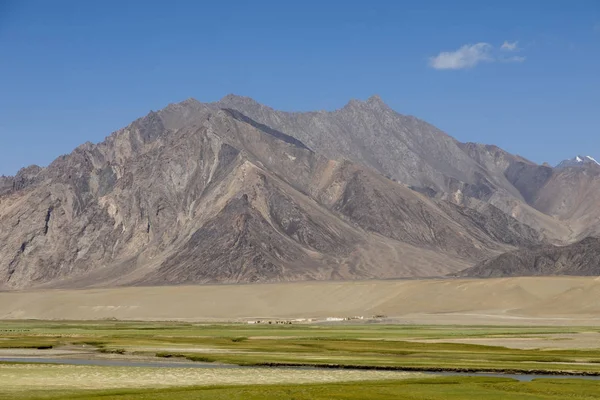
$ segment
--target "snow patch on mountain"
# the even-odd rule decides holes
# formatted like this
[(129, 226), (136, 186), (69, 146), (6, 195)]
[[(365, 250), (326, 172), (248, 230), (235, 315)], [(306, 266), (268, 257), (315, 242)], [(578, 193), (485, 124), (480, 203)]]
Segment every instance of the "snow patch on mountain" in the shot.
[(587, 159), (593, 162), (598, 165), (600, 165), (600, 164), (597, 160), (590, 156), (586, 156)]
[(588, 165), (596, 165), (600, 166), (600, 163), (594, 158), (590, 156), (584, 156), (578, 155), (573, 158), (561, 162), (555, 167), (559, 168), (574, 167), (582, 167)]

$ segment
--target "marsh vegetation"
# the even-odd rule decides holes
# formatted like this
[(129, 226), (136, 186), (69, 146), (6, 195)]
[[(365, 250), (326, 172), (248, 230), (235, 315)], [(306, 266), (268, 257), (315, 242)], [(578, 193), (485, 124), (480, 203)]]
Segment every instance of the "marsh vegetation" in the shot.
[[(571, 327), (410, 326), (369, 324), (278, 325), (208, 324), (104, 321), (98, 322), (64, 322), (15, 321), (0, 323), (0, 358), (9, 356), (32, 357), (126, 360), (157, 362), (235, 364), (254, 368), (222, 369), (171, 368), (13, 363), (0, 363), (0, 398), (104, 398), (184, 399), (191, 398), (347, 398), (451, 399), (478, 398), (522, 398), (526, 399), (591, 398), (600, 398), (599, 382), (557, 378), (520, 382), (506, 378), (453, 376), (449, 377), (426, 377), (421, 371), (473, 371), (559, 374), (600, 374), (600, 350), (589, 345), (600, 335), (600, 328)], [(330, 369), (308, 369), (272, 368), (286, 366), (322, 366)], [(531, 344), (530, 348), (514, 348), (513, 343), (521, 345), (524, 341)], [(495, 346), (470, 343), (492, 340)]]

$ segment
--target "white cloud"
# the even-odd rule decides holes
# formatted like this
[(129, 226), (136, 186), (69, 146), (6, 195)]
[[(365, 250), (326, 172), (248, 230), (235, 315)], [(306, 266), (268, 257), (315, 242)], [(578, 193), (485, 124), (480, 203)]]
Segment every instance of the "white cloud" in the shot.
[(458, 50), (449, 52), (440, 52), (437, 56), (429, 58), (429, 63), (430, 67), (440, 70), (455, 70), (472, 68), (482, 62), (522, 63), (526, 60), (526, 56), (508, 56), (505, 52), (518, 52), (522, 50), (518, 45), (519, 41), (511, 42), (506, 41), (498, 47), (495, 47), (488, 43), (482, 42), (475, 44), (470, 44), (462, 46)]
[(519, 49), (518, 46), (518, 41), (513, 42), (511, 43), (507, 41), (504, 41), (500, 48), (505, 51), (515, 51)]
[(462, 69), (471, 68), (482, 62), (489, 62), (494, 60), (491, 53), (493, 46), (488, 43), (483, 42), (471, 45), (465, 45), (459, 48), (458, 50), (450, 52), (441, 52), (436, 56), (430, 58), (429, 65), (435, 69)]

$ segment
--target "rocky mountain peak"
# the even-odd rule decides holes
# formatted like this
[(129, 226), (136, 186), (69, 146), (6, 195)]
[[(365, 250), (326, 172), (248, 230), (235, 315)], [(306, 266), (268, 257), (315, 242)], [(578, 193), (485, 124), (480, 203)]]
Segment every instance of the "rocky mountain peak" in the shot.
[(367, 99), (367, 104), (377, 104), (375, 103), (385, 104), (380, 95), (376, 94), (374, 94)]
[(182, 105), (191, 106), (196, 106), (202, 104), (198, 100), (192, 97), (189, 98), (181, 102)]
[(600, 166), (600, 164), (597, 160), (590, 156), (578, 155), (570, 159), (564, 160), (555, 167), (558, 168), (579, 167), (590, 166)]
[(40, 174), (45, 169), (37, 165), (32, 165), (20, 169), (15, 176), (6, 176), (2, 175), (0, 178), (0, 195), (13, 191), (18, 191), (34, 184), (40, 181)]
[(362, 106), (364, 104), (361, 100), (357, 99), (352, 99), (348, 101), (348, 103), (342, 108), (345, 109), (358, 108)]
[[(558, 242), (600, 232), (595, 222), (600, 218), (596, 200), (600, 191), (600, 169), (554, 169), (536, 164), (494, 146), (460, 142), (424, 121), (395, 112), (376, 94), (365, 100), (351, 100), (344, 108), (327, 112), (281, 112), (247, 97), (230, 94), (216, 102), (203, 103), (191, 98), (152, 112), (110, 135), (102, 144), (84, 143), (69, 155), (61, 156), (46, 168), (32, 166), (13, 177), (0, 177), (0, 288), (23, 288), (44, 285), (83, 287), (88, 285), (275, 281), (279, 280), (381, 278), (412, 276), (437, 276), (463, 269), (490, 256), (540, 244), (548, 238)], [(576, 156), (571, 165), (599, 165), (592, 157)], [(570, 217), (586, 223), (574, 229), (562, 224)]]
[(379, 95), (375, 94), (370, 97), (365, 101), (357, 99), (351, 99), (346, 105), (343, 109), (367, 109), (371, 110), (380, 111), (390, 109), (389, 107), (382, 99)]
[(217, 103), (217, 105), (223, 105), (227, 106), (232, 104), (236, 104), (249, 106), (253, 106), (260, 105), (257, 101), (251, 98), (246, 96), (242, 96), (231, 93), (221, 98)]
[(376, 95), (373, 95), (367, 99), (366, 104), (373, 107), (384, 107), (389, 108), (388, 106), (378, 94), (374, 94)]

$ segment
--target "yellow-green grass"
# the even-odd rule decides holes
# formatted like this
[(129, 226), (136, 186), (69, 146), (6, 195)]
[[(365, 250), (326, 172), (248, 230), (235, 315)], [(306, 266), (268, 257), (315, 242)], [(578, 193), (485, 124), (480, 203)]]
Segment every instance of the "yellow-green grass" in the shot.
[(255, 368), (182, 368), (156, 367), (102, 366), (76, 365), (27, 364), (17, 363), (13, 364), (0, 364), (0, 394), (17, 396), (21, 393), (32, 393), (43, 390), (49, 391), (90, 390), (120, 388), (158, 388), (200, 385), (278, 384), (329, 383), (354, 381), (403, 379), (420, 376), (420, 374), (386, 371), (367, 371), (345, 370), (322, 371), (313, 369), (277, 369)]
[(200, 324), (173, 322), (137, 322), (115, 321), (72, 322), (66, 321), (0, 321), (0, 337), (11, 336), (21, 337), (28, 336), (111, 336), (120, 335), (142, 337), (164, 336), (175, 337), (205, 336), (210, 337), (248, 337), (266, 335), (274, 337), (304, 336), (345, 339), (359, 338), (364, 339), (386, 339), (393, 340), (405, 338), (433, 339), (454, 338), (474, 338), (504, 336), (513, 337), (528, 335), (557, 334), (588, 332), (600, 332), (600, 327), (569, 327), (477, 326), (449, 325), (439, 326), (360, 324), (312, 325), (308, 324), (286, 325), (277, 325), (259, 324), (255, 325), (239, 324)]
[(493, 338), (537, 337), (542, 335), (598, 332), (598, 328), (574, 327), (545, 327), (427, 326), (379, 325), (375, 324), (349, 325), (248, 325), (244, 324), (212, 325), (177, 323), (127, 322), (106, 321), (98, 322), (63, 322), (17, 321), (13, 322), (0, 322), (0, 348), (40, 348), (74, 346), (109, 353), (147, 355), (165, 357), (183, 357), (191, 360), (249, 365), (275, 365), (280, 364), (391, 368), (414, 370), (449, 370), (534, 372), (575, 372), (600, 373), (600, 349), (570, 350), (566, 341), (564, 350), (517, 349), (458, 343), (421, 343), (410, 341), (417, 339)]
[(212, 350), (177, 352), (162, 351), (155, 354), (162, 357), (183, 357), (196, 361), (229, 363), (243, 365), (275, 365), (280, 364), (345, 366), (391, 368), (419, 370), (457, 370), (513, 372), (540, 372), (575, 371), (600, 373), (600, 351), (560, 350), (525, 350), (486, 346), (459, 344), (349, 340), (343, 341), (325, 339), (313, 340), (301, 339), (281, 340), (264, 340), (258, 339), (235, 343), (217, 339), (206, 343)]
[[(196, 361), (228, 363), (246, 365), (285, 364), (372, 368), (391, 368), (423, 370), (531, 371), (600, 373), (600, 348), (581, 350), (569, 347), (569, 340), (561, 340), (564, 350), (521, 349), (454, 343), (443, 343), (444, 339), (470, 338), (526, 338), (545, 340), (551, 335), (598, 333), (600, 328), (564, 327), (412, 326), (367, 324), (357, 325), (257, 325), (235, 324), (214, 325), (179, 323), (102, 321), (98, 322), (13, 321), (0, 323), (0, 353), (10, 354), (11, 349), (25, 348), (43, 356), (47, 348), (84, 349), (93, 353), (119, 353), (118, 357), (137, 355), (186, 358)], [(531, 382), (518, 382), (507, 378), (448, 377), (405, 379), (413, 375), (387, 371), (340, 369), (312, 370), (268, 369), (193, 369), (14, 364), (0, 364), (0, 399), (223, 399), (444, 399), (600, 399), (600, 381), (544, 379)], [(441, 339), (442, 343), (420, 343), (411, 340)]]
[(35, 399), (53, 400), (58, 399), (91, 399), (114, 400), (132, 399), (157, 400), (189, 400), (193, 399), (240, 400), (286, 399), (307, 400), (343, 399), (350, 400), (366, 399), (375, 400), (386, 399), (409, 400), (459, 400), (472, 399), (501, 400), (553, 400), (576, 399), (600, 399), (600, 386), (597, 382), (578, 380), (538, 380), (531, 382), (519, 382), (505, 378), (449, 377), (446, 378), (415, 379), (386, 381), (368, 381), (345, 383), (313, 384), (245, 385), (228, 386), (182, 387), (163, 389), (122, 389), (100, 390), (75, 390), (71, 389), (17, 392), (7, 392), (0, 389), (0, 399), (30, 400)]

